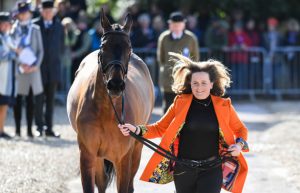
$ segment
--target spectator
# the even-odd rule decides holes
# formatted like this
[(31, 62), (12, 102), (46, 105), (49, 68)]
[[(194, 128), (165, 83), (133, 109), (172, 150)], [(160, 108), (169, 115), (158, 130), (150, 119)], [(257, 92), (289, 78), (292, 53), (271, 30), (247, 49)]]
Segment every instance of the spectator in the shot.
[(70, 9), (70, 3), (66, 0), (57, 0), (56, 2), (55, 0), (55, 5), (54, 7), (58, 8), (57, 9), (56, 17), (61, 21), (66, 17), (67, 17), (69, 9)]
[(228, 34), (229, 24), (224, 20), (213, 19), (205, 34), (205, 45), (213, 51), (212, 55), (213, 57), (217, 56), (215, 55), (220, 56), (220, 51), (222, 51), (227, 45), (228, 47)]
[(157, 46), (157, 42), (160, 35), (164, 30), (165, 32), (165, 23), (163, 19), (160, 15), (156, 16), (155, 16), (152, 21), (152, 25), (154, 37), (155, 47), (154, 45), (155, 49)]
[[(289, 72), (290, 76), (288, 76), (290, 80), (290, 85), (294, 88), (300, 88), (300, 78), (299, 76), (300, 68), (298, 60), (298, 58), (295, 51), (291, 51), (287, 53), (286, 52), (285, 60), (287, 63), (289, 70)], [(300, 29), (299, 23), (298, 21), (292, 18), (288, 20), (287, 25), (287, 30), (284, 37), (284, 42), (283, 42), (285, 46), (299, 46), (300, 44), (300, 38), (299, 27)]]
[(62, 77), (64, 77), (65, 83), (65, 88), (66, 92), (70, 87), (71, 85), (71, 74), (72, 60), (70, 56), (72, 52), (71, 50), (72, 46), (74, 46), (77, 41), (80, 32), (76, 25), (72, 19), (68, 17), (67, 17), (62, 20), (62, 24), (64, 29), (64, 51), (62, 54), (62, 73), (63, 71)]
[[(17, 20), (12, 29), (12, 35), (15, 40), (19, 50), (21, 50), (20, 55), (18, 58), (19, 73), (17, 80), (17, 97), (16, 104), (14, 108), (14, 114), (16, 126), (16, 136), (20, 136), (21, 132), (20, 128), (21, 126), (22, 104), (22, 100), (24, 96), (26, 96), (27, 132), (28, 137), (33, 137), (32, 127), (33, 115), (34, 117), (35, 104), (36, 101), (43, 100), (43, 94), (42, 96), (43, 89), (40, 68), (44, 53), (43, 48), (43, 43), (39, 26), (33, 23), (31, 19), (30, 5), (28, 2), (20, 1), (18, 3)], [(26, 53), (32, 57), (19, 57)]]
[(83, 11), (81, 11), (79, 15), (79, 17), (77, 21), (77, 28), (78, 28), (80, 32), (77, 39), (76, 43), (72, 46), (72, 52), (71, 56), (72, 60), (72, 72), (71, 76), (72, 80), (73, 81), (75, 77), (75, 73), (79, 66), (81, 62), (84, 58), (91, 50), (91, 41), (92, 41), (90, 36), (88, 33), (88, 20), (85, 12)]
[(242, 10), (238, 8), (234, 9), (231, 13), (232, 13), (232, 18), (231, 16), (232, 20), (232, 26), (239, 25), (244, 23), (244, 14), (243, 10)]
[[(263, 74), (262, 58), (261, 53), (257, 52), (252, 52), (249, 56), (249, 60), (248, 62), (251, 66), (248, 73), (251, 78), (250, 77), (249, 83), (250, 89), (255, 89), (262, 88), (262, 72)], [(261, 47), (262, 44), (261, 39), (261, 33), (256, 26), (256, 24), (255, 19), (251, 18), (246, 22), (246, 27), (245, 31), (250, 39), (250, 43), (251, 47)]]
[(15, 104), (15, 68), (13, 60), (15, 58), (17, 50), (9, 33), (11, 29), (11, 23), (10, 14), (7, 12), (0, 12), (0, 83), (0, 138), (11, 139), (11, 138), (4, 130), (4, 126), (7, 113), (8, 106)]
[(300, 44), (300, 35), (299, 31), (300, 29), (299, 22), (296, 20), (292, 18), (288, 20), (287, 25), (287, 30), (284, 37), (284, 42), (282, 43), (286, 46), (299, 46)]
[[(60, 21), (54, 16), (54, 2), (51, 0), (42, 0), (41, 17), (34, 22), (40, 27), (43, 41), (44, 49), (44, 57), (41, 66), (42, 78), (44, 89), (44, 100), (37, 101), (37, 110), (36, 123), (38, 128), (39, 136), (42, 136), (44, 123), (47, 127), (45, 131), (46, 136), (55, 137), (59, 137), (59, 134), (53, 131), (53, 121), (54, 103), (54, 99), (56, 91), (58, 84), (61, 80), (61, 55), (64, 50), (64, 33), (63, 28)], [(44, 115), (43, 108), (45, 104), (45, 113)]]
[(121, 18), (122, 19), (124, 19), (126, 17), (127, 13), (130, 13), (133, 21), (131, 29), (131, 31), (134, 31), (137, 27), (138, 29), (138, 17), (141, 13), (142, 15), (142, 11), (141, 11), (139, 3), (134, 3), (134, 4), (127, 8), (127, 10), (126, 10)]
[(267, 33), (266, 31), (263, 35), (263, 45), (267, 50), (269, 52), (269, 56), (272, 58), (273, 58), (274, 52), (275, 49), (282, 44), (282, 37), (278, 30), (277, 31), (278, 21), (276, 18), (270, 17), (267, 21), (267, 28), (268, 26)]
[(131, 42), (133, 47), (136, 48), (152, 48), (155, 46), (154, 39), (154, 34), (153, 30), (150, 26), (151, 22), (151, 19), (149, 15), (145, 13), (143, 14), (141, 14), (138, 18), (138, 27), (134, 29), (131, 32)]
[(87, 7), (86, 4), (85, 0), (69, 0), (70, 6), (67, 16), (67, 17), (71, 17), (74, 21), (77, 21), (80, 13), (83, 12), (85, 12)]
[(233, 88), (238, 89), (245, 89), (247, 88), (248, 76), (247, 66), (248, 62), (248, 53), (244, 51), (247, 47), (251, 46), (251, 43), (249, 38), (245, 31), (244, 31), (242, 23), (238, 22), (240, 23), (235, 23), (233, 31), (229, 33), (229, 46), (233, 49), (231, 53), (230, 54), (230, 60), (232, 73), (233, 83)]
[[(278, 30), (277, 29), (278, 25), (278, 21), (275, 17), (271, 17), (267, 19), (267, 24), (268, 30), (263, 35), (263, 45), (267, 50), (269, 59), (272, 64), (273, 69), (272, 71), (273, 75), (271, 76), (275, 77), (279, 77), (283, 76), (287, 77), (287, 72), (286, 65), (281, 64), (277, 59), (276, 61), (275, 51), (281, 44), (282, 46), (282, 37)], [(276, 88), (283, 88), (289, 83), (283, 81), (282, 79), (275, 79), (272, 86)]]
[(201, 35), (202, 37), (202, 33), (198, 27), (197, 18), (196, 16), (192, 15), (188, 15), (187, 18), (187, 29), (194, 33), (196, 36), (198, 40), (198, 44), (200, 45), (200, 40), (202, 39)]
[(86, 0), (69, 0), (70, 4), (74, 6), (78, 6), (79, 10), (81, 10), (86, 11), (87, 7)]
[(245, 31), (247, 34), (250, 40), (250, 45), (254, 47), (258, 47), (261, 46), (261, 38), (260, 33), (256, 27), (256, 23), (254, 19), (252, 18), (250, 19), (246, 22), (246, 27)]
[(88, 31), (88, 32), (91, 37), (91, 50), (94, 51), (99, 49), (101, 43), (101, 39), (103, 31), (101, 30), (103, 30), (101, 26), (100, 21), (97, 21), (94, 25), (94, 27)]
[(152, 19), (153, 20), (156, 16), (160, 16), (163, 17), (163, 15), (164, 15), (162, 10), (160, 8), (157, 3), (153, 2), (152, 2), (150, 6), (150, 16)]
[(199, 50), (197, 38), (193, 33), (185, 29), (185, 24), (186, 20), (183, 15), (179, 12), (173, 12), (170, 16), (168, 22), (169, 26), (169, 30), (167, 30), (160, 35), (158, 42), (157, 54), (157, 58), (160, 68), (159, 79), (159, 83), (164, 95), (164, 112), (166, 112), (169, 107), (172, 103), (174, 99), (175, 95), (171, 88), (172, 80), (172, 69), (175, 62), (169, 61), (169, 57), (168, 53), (170, 52), (181, 53), (185, 56), (190, 57), (194, 60), (199, 61)]

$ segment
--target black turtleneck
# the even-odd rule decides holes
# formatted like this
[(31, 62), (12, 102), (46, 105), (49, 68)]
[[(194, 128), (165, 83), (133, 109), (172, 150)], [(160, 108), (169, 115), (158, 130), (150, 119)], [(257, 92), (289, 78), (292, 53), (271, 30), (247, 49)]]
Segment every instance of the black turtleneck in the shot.
[(187, 159), (200, 160), (207, 159), (213, 156), (217, 156), (218, 154), (219, 125), (214, 109), (212, 101), (210, 96), (207, 98), (202, 100), (196, 99), (194, 96), (192, 102), (187, 114), (184, 126), (180, 132), (180, 137), (179, 152), (178, 157)]

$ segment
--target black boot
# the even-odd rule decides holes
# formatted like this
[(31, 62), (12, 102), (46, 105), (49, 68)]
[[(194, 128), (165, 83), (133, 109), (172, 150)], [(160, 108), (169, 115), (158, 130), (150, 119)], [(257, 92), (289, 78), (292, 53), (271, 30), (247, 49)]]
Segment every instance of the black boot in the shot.
[(10, 140), (12, 137), (7, 134), (8, 133), (2, 132), (0, 134), (0, 138), (7, 139), (5, 140)]
[(47, 137), (51, 137), (60, 138), (60, 134), (55, 132), (52, 130), (47, 129), (45, 132), (45, 133)]
[(22, 122), (20, 120), (16, 120), (15, 122), (16, 126), (16, 131), (15, 135), (16, 137), (20, 137), (21, 135), (21, 129), (20, 131), (21, 126), (20, 122)]
[(34, 137), (32, 131), (31, 127), (29, 128), (27, 128), (27, 135), (29, 138), (33, 138)]
[(21, 135), (20, 127), (17, 126), (15, 135), (16, 137), (20, 137)]
[(43, 135), (43, 127), (42, 126), (38, 126), (38, 127), (35, 134), (36, 137), (42, 137)]

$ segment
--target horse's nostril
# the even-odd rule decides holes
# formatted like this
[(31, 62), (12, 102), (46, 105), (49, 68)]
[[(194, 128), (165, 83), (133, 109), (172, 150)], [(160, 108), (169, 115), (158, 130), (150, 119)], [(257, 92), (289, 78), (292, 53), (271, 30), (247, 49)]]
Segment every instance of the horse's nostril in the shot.
[(107, 89), (110, 90), (113, 88), (113, 84), (112, 81), (108, 81), (107, 85)]
[(121, 90), (124, 90), (125, 88), (125, 83), (126, 82), (122, 81), (120, 87)]
[(125, 84), (123, 80), (111, 80), (109, 81), (108, 81), (107, 85), (107, 89), (110, 90), (124, 90), (125, 88)]

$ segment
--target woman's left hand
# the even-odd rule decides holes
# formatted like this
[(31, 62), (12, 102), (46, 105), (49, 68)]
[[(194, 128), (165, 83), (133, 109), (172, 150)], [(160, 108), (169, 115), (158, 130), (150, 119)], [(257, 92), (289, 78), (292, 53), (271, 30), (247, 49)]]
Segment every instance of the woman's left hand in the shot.
[(239, 156), (242, 149), (241, 145), (237, 144), (233, 144), (229, 146), (228, 151), (231, 151), (231, 155), (234, 156)]

